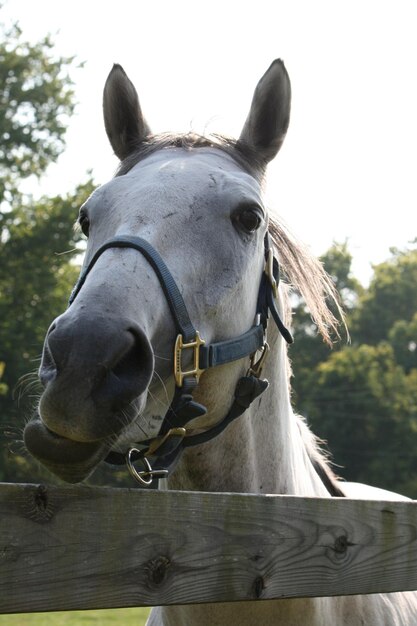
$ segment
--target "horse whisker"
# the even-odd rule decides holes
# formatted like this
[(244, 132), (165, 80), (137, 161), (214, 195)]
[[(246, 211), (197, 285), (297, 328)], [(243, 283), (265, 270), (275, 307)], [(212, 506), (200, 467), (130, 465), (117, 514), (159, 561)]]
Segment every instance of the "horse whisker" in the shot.
[(161, 356), (155, 353), (154, 352), (154, 356), (156, 359), (163, 360), (169, 362), (173, 361), (172, 360), (172, 357), (167, 357)]
[[(170, 403), (167, 389), (164, 381), (157, 371), (155, 369), (153, 375), (153, 376), (157, 378), (160, 382), (164, 391), (167, 405), (171, 404)], [(157, 399), (154, 395), (151, 397), (157, 401), (161, 403), (163, 402), (158, 398)]]

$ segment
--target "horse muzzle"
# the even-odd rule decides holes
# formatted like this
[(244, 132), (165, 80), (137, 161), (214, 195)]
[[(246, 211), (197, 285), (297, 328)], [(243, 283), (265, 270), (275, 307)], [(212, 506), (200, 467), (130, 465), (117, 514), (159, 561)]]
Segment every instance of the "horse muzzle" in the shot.
[(101, 314), (85, 316), (74, 315), (75, 307), (70, 309), (53, 323), (46, 336), (39, 376), (44, 388), (39, 405), (39, 413), (26, 426), (24, 436), (27, 449), (52, 471), (67, 480), (71, 476), (70, 482), (77, 482), (85, 478), (106, 453), (122, 431), (127, 428), (142, 410), (146, 402), (147, 390), (154, 371), (154, 357), (150, 343), (142, 329), (136, 324), (126, 319), (105, 317)]

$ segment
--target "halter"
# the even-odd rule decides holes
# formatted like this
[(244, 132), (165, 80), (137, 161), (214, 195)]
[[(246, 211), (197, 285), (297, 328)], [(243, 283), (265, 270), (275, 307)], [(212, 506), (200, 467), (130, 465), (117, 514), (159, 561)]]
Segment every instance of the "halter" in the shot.
[[(186, 306), (175, 280), (159, 253), (150, 243), (140, 237), (130, 236), (117, 236), (104, 243), (96, 252), (87, 266), (81, 273), (69, 299), (69, 306), (73, 303), (88, 275), (103, 252), (111, 248), (131, 248), (141, 253), (152, 266), (164, 292), (178, 333), (174, 349), (174, 366), (175, 390), (173, 399), (156, 437), (141, 442), (130, 448), (126, 454), (111, 451), (106, 458), (106, 462), (117, 465), (126, 464), (133, 477), (144, 487), (156, 487), (158, 480), (173, 470), (185, 448), (205, 443), (220, 434), (231, 422), (244, 413), (251, 404), (268, 386), (268, 381), (260, 379), (262, 368), (269, 349), (266, 339), (267, 324), (270, 312), (283, 338), (290, 344), (293, 340), (291, 334), (284, 325), (275, 304), (279, 280), (279, 264), (274, 254), (267, 234), (264, 240), (265, 264), (258, 294), (255, 324), (246, 332), (234, 338), (207, 345), (191, 322)], [(238, 380), (229, 412), (220, 422), (203, 432), (191, 435), (185, 430), (188, 422), (207, 413), (207, 408), (193, 400), (192, 392), (196, 389), (201, 375), (206, 369), (238, 360), (248, 356), (252, 357), (247, 374)], [(183, 370), (183, 351), (192, 351), (192, 368)], [(138, 471), (133, 463), (141, 460), (144, 470)], [(261, 356), (256, 360), (257, 352)]]

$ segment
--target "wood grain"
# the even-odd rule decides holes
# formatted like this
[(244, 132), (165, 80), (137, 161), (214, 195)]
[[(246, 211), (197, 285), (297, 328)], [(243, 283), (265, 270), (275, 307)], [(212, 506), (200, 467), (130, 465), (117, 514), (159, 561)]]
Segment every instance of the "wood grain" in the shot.
[(36, 485), (0, 484), (0, 613), (105, 608), (222, 601), (255, 600), (300, 596), (343, 595), (417, 589), (417, 502), (395, 502), (191, 492), (161, 492), (121, 489), (75, 487), (56, 488)]

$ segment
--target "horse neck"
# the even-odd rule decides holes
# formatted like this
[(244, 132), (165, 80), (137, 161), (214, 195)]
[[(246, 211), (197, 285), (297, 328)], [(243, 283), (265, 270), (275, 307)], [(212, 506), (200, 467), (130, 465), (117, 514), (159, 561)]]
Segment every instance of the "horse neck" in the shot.
[[(311, 462), (308, 449), (312, 444), (313, 436), (293, 412), (290, 401), (289, 366), (286, 345), (274, 325), (269, 334), (270, 352), (262, 374), (270, 383), (269, 387), (251, 406), (247, 411), (216, 438), (202, 445), (187, 449), (177, 469), (169, 481), (169, 488), (190, 490), (293, 494), (311, 496), (324, 496), (328, 494), (315, 471)], [(234, 393), (230, 388), (229, 405)]]

